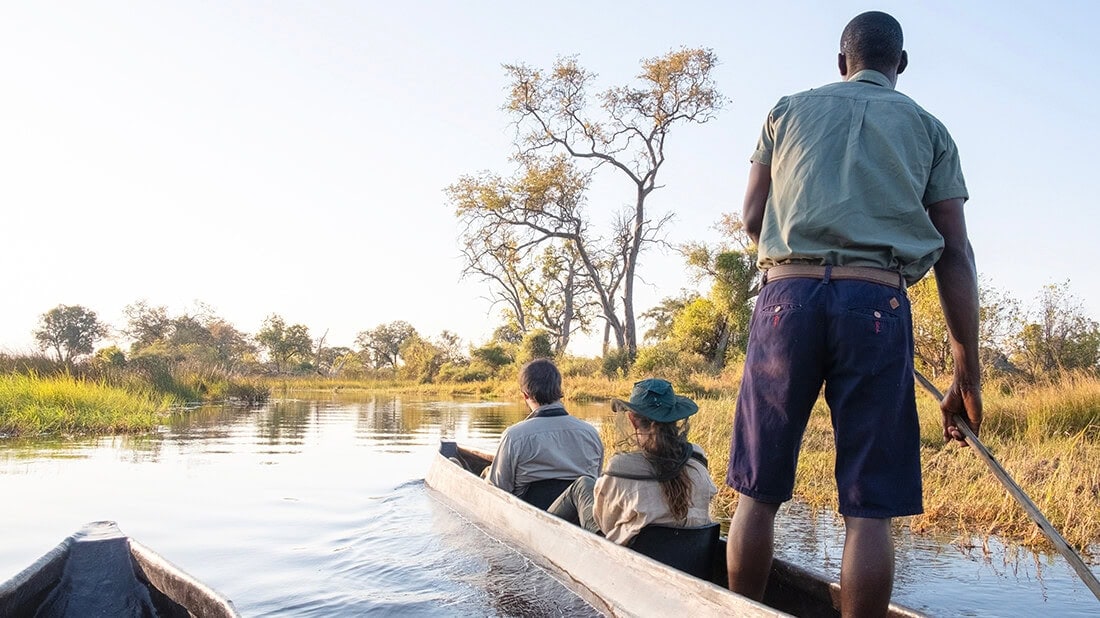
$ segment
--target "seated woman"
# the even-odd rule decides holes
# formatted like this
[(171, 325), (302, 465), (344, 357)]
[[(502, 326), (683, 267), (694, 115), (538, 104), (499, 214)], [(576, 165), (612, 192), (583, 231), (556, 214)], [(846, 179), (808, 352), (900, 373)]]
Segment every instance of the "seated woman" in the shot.
[(688, 423), (686, 419), (698, 410), (697, 404), (687, 397), (677, 396), (668, 380), (650, 378), (636, 383), (629, 401), (612, 400), (613, 411), (625, 413), (634, 431), (633, 437), (637, 450), (615, 455), (600, 478), (580, 477), (547, 509), (552, 513), (617, 542), (626, 546), (645, 525), (658, 524), (681, 527), (694, 527), (710, 523), (709, 503), (718, 490), (709, 476), (702, 450), (687, 441)]

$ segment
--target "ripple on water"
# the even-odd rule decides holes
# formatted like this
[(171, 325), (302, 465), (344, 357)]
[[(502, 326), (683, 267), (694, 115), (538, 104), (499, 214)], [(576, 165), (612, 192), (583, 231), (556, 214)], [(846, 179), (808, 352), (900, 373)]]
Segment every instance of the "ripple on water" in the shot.
[[(1048, 615), (1062, 617), (1100, 616), (1093, 595), (1063, 559), (1056, 555), (1043, 556), (1024, 549), (1007, 546), (995, 539), (968, 539), (966, 543), (958, 543), (941, 537), (912, 534), (902, 519), (895, 532), (896, 571), (892, 601), (933, 616), (973, 616), (996, 617)], [(802, 504), (791, 502), (782, 509), (776, 528), (776, 556), (819, 572), (834, 580), (839, 579), (844, 537), (843, 520), (831, 511), (815, 511)]]
[(324, 616), (366, 614), (416, 616), (465, 615), (492, 616), (599, 616), (597, 612), (546, 572), (430, 498), (422, 481), (403, 485), (384, 498), (372, 501), (359, 515), (356, 526), (348, 522), (331, 526), (329, 533), (305, 543), (294, 558), (296, 562), (310, 561), (315, 565), (310, 575), (304, 577), (299, 567), (294, 578), (268, 577), (263, 590), (252, 590), (250, 595), (266, 600), (240, 609), (248, 615)]

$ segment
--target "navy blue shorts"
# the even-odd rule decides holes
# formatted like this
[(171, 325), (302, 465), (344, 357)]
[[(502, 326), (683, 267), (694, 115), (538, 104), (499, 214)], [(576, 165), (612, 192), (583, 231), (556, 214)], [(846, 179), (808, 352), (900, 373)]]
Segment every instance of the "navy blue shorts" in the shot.
[(823, 280), (791, 277), (767, 283), (756, 301), (731, 441), (727, 485), (761, 502), (780, 503), (791, 499), (801, 441), (812, 408), (824, 384), (824, 396), (831, 413), (836, 450), (835, 471), (841, 515), (883, 519), (923, 512), (919, 443), (919, 423), (916, 410), (913, 371), (913, 342), (910, 304), (905, 292), (894, 287), (856, 280)]

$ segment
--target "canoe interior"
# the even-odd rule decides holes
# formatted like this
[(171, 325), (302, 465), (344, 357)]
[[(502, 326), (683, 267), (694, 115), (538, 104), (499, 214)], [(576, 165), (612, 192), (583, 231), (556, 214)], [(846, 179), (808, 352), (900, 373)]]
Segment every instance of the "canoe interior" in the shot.
[(0, 586), (0, 616), (141, 615), (153, 615), (171, 618), (197, 616), (220, 618), (239, 617), (231, 601), (191, 577), (149, 549), (122, 534), (113, 522), (93, 522), (65, 540), (30, 566)]
[[(840, 590), (838, 582), (829, 581), (825, 577), (779, 559), (775, 559), (763, 602), (770, 607), (788, 614), (813, 618), (831, 618), (839, 616)], [(493, 454), (445, 442), (441, 446), (441, 454), (471, 473), (478, 475), (492, 462)], [(714, 560), (709, 581), (724, 588), (727, 584), (727, 575), (725, 559), (726, 539), (721, 537), (713, 554)], [(892, 603), (888, 615), (895, 618), (914, 618), (922, 615)]]

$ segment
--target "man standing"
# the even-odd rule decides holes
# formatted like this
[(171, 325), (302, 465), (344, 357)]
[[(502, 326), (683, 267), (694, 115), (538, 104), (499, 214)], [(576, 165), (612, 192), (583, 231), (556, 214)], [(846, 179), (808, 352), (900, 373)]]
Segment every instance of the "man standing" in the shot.
[(727, 557), (730, 589), (755, 599), (762, 598), (773, 557), (774, 519), (779, 505), (791, 498), (799, 449), (809, 414), (823, 383), (836, 439), (835, 476), (846, 533), (841, 572), (841, 603), (844, 616), (883, 615), (890, 601), (894, 569), (891, 518), (923, 512), (918, 425), (914, 392), (912, 323), (906, 289), (934, 267), (954, 356), (954, 379), (942, 403), (944, 438), (965, 441), (952, 416), (959, 413), (977, 433), (982, 417), (977, 339), (978, 317), (976, 270), (962, 210), (967, 194), (956, 147), (944, 125), (894, 88), (908, 62), (898, 21), (883, 12), (866, 12), (854, 18), (842, 32), (839, 69), (844, 81), (782, 98), (770, 112), (752, 160), (742, 219), (756, 245), (765, 283), (756, 302), (732, 438), (727, 483), (742, 495), (731, 523)]
[(550, 359), (536, 359), (523, 366), (519, 375), (520, 386), (531, 413), (526, 419), (506, 429), (501, 438), (496, 455), (486, 478), (494, 485), (527, 500), (528, 488), (535, 482), (561, 480), (543, 508), (555, 499), (558, 493), (580, 476), (597, 477), (602, 466), (603, 446), (596, 429), (590, 424), (568, 414), (562, 403), (562, 376)]

